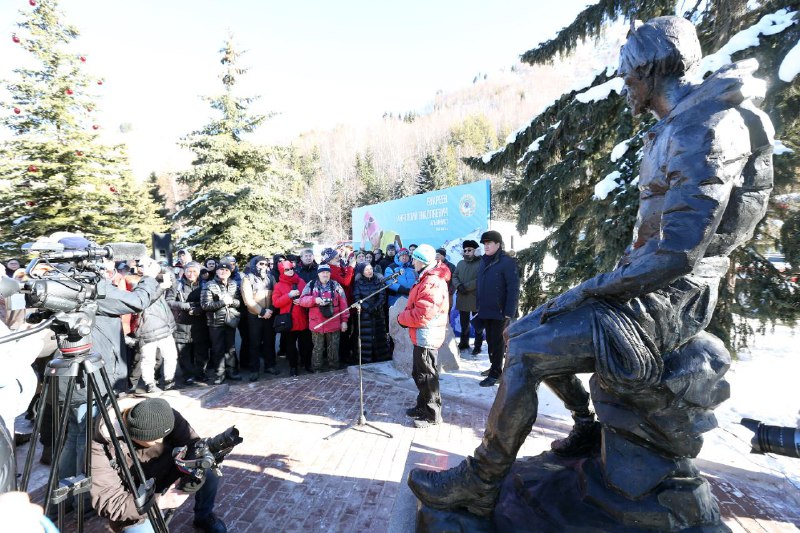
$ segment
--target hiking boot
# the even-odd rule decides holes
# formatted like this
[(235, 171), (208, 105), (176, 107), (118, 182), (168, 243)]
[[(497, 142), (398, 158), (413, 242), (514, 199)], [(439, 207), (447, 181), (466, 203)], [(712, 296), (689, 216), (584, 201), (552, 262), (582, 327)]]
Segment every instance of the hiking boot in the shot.
[(226, 379), (230, 380), (231, 381), (242, 381), (242, 377), (240, 373), (236, 372), (231, 372), (226, 375)]
[(146, 385), (146, 393), (149, 394), (157, 394), (162, 392), (164, 391), (160, 388), (154, 383)]
[(472, 355), (475, 356), (480, 355), (481, 351), (481, 347), (479, 346), (475, 346), (472, 351)]
[(417, 498), (424, 504), (436, 509), (446, 509), (465, 508), (473, 514), (484, 517), (491, 517), (500, 488), (500, 483), (493, 484), (482, 481), (475, 472), (471, 463), (473, 459), (469, 457), (457, 466), (448, 470), (439, 472), (416, 468), (411, 470), (408, 476), (407, 483)]
[(458, 350), (460, 351), (464, 351), (469, 349), (469, 344), (467, 343), (459, 343), (457, 347)]
[(478, 384), (482, 387), (490, 387), (494, 386), (497, 382), (498, 380), (499, 379), (491, 376), (488, 376), (482, 381)]
[(431, 420), (426, 418), (420, 417), (421, 418), (416, 418), (413, 422), (414, 427), (418, 429), (422, 429), (437, 425), (441, 423), (441, 419), (439, 420)]
[(214, 378), (212, 382), (214, 385), (218, 385), (223, 383), (224, 382), (226, 378), (225, 375), (219, 375)]
[(481, 372), (480, 375), (485, 377), (490, 375), (491, 369), (492, 368), (490, 368)]
[(556, 454), (563, 457), (573, 457), (589, 455), (594, 450), (599, 448), (601, 440), (601, 424), (594, 420), (590, 422), (576, 422), (568, 436), (562, 439), (556, 440), (551, 443), (551, 450)]
[(212, 513), (201, 519), (195, 518), (193, 524), (195, 527), (207, 533), (227, 533), (227, 528), (224, 522), (215, 515)]
[(406, 415), (412, 418), (417, 418), (422, 417), (425, 415), (424, 414), (420, 408), (416, 407), (417, 406), (406, 409), (406, 412), (405, 410)]
[(166, 391), (172, 390), (175, 388), (175, 384), (174, 380), (165, 380), (163, 386), (163, 390)]

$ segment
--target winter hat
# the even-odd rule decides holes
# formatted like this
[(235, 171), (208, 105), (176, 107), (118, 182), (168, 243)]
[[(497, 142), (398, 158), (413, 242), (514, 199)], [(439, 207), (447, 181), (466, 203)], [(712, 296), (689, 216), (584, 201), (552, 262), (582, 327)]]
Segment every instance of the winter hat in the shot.
[(407, 248), (401, 248), (397, 251), (397, 255), (399, 256), (404, 254), (409, 255), (411, 254)]
[(285, 270), (290, 269), (294, 269), (294, 263), (290, 261), (286, 260), (282, 261), (278, 264), (279, 273), (284, 274)]
[(140, 441), (154, 441), (169, 435), (173, 430), (175, 423), (174, 412), (166, 400), (159, 398), (151, 398), (140, 402), (127, 412), (127, 426), (131, 438)]
[(499, 244), (503, 244), (503, 239), (500, 233), (494, 230), (490, 230), (483, 233), (480, 240), (481, 243), (490, 242), (494, 242)]
[(355, 266), (354, 273), (355, 275), (359, 275), (363, 274), (364, 269), (369, 263), (363, 262), (365, 263), (360, 263)]
[(191, 268), (195, 268), (199, 270), (203, 268), (198, 262), (194, 261), (190, 261), (185, 265), (184, 270), (187, 270)]
[(428, 265), (432, 263), (436, 260), (435, 256), (436, 252), (432, 246), (427, 244), (422, 244), (417, 247), (412, 254), (412, 259), (416, 259), (426, 265)]
[(83, 249), (97, 246), (97, 244), (81, 236), (75, 235), (71, 236), (62, 237), (58, 242), (63, 245), (65, 249)]
[(317, 268), (317, 272), (327, 271), (329, 272), (331, 271), (330, 266), (324, 263), (322, 264), (320, 264)]
[(224, 269), (229, 269), (232, 273), (235, 267), (229, 262), (225, 260), (224, 260), (217, 264), (217, 270)]
[(446, 249), (442, 247), (443, 248), (437, 248), (435, 252), (446, 258), (447, 254), (447, 253)]
[(477, 250), (479, 247), (479, 243), (473, 240), (464, 240), (462, 244), (462, 248), (472, 248)]
[(228, 255), (229, 256), (224, 256), (221, 258), (221, 262), (224, 263), (228, 263), (234, 266), (230, 269), (232, 270), (235, 268), (236, 264), (236, 259), (234, 256)]
[(321, 255), (321, 261), (324, 265), (329, 262), (335, 258), (338, 254), (338, 252), (332, 248), (325, 248)]

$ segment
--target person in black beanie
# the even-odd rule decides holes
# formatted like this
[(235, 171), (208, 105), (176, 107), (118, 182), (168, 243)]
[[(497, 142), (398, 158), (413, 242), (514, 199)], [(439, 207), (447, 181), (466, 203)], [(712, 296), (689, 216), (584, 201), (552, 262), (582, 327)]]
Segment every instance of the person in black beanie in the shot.
[[(194, 525), (201, 530), (210, 533), (225, 533), (227, 529), (223, 521), (212, 512), (220, 479), (210, 468), (201, 480), (185, 475), (177, 468), (172, 453), (174, 448), (184, 446), (192, 447), (200, 438), (194, 430), (179, 412), (171, 408), (168, 402), (161, 398), (151, 398), (141, 402), (123, 412), (123, 421), (136, 448), (135, 453), (141, 465), (146, 479), (154, 478), (156, 493), (161, 493), (180, 479), (179, 490), (195, 494)], [(98, 515), (110, 520), (113, 531), (124, 531), (130, 533), (140, 533), (153, 531), (146, 515), (140, 515), (135, 506), (135, 496), (126, 485), (119, 469), (112, 458), (116, 457), (111, 434), (101, 417), (97, 417), (95, 437), (92, 443), (92, 475), (91, 498), (93, 507)], [(127, 447), (121, 442), (126, 462), (130, 466), (133, 460)], [(123, 439), (115, 429), (113, 438)]]

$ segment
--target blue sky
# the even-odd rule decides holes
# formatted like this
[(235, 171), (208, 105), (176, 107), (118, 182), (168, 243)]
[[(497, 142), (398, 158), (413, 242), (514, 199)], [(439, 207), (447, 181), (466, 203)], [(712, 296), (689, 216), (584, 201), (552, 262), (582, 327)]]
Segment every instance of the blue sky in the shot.
[[(219, 51), (229, 32), (233, 32), (236, 44), (247, 51), (241, 63), (251, 69), (241, 85), (243, 95), (261, 95), (254, 111), (281, 113), (263, 126), (259, 135), (265, 140), (283, 142), (308, 129), (329, 128), (341, 123), (361, 124), (379, 118), (384, 111), (400, 112), (423, 109), (439, 89), (446, 91), (469, 85), (476, 74), (514, 65), (520, 54), (552, 36), (586, 6), (587, 0), (562, 0), (557, 3), (529, 0), (406, 0), (399, 2), (357, 0), (277, 2), (269, 0), (62, 0), (59, 4), (68, 21), (82, 32), (73, 48), (87, 57), (86, 69), (104, 79), (99, 107), (103, 133), (128, 144), (137, 176), (185, 165), (186, 159), (174, 146), (179, 137), (205, 124), (213, 112), (199, 96), (217, 93), (221, 89)], [(22, 11), (31, 9), (27, 0), (0, 0), (0, 23), (8, 38), (0, 38), (0, 77), (7, 79), (22, 56), (10, 39)], [(128, 134), (117, 133), (124, 122), (133, 126)]]

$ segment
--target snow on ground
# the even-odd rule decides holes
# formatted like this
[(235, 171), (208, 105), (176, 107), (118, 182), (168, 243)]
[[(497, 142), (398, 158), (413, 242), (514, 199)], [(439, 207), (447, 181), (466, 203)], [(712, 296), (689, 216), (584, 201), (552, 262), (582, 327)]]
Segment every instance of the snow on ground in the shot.
[[(752, 476), (764, 473), (784, 477), (800, 490), (800, 459), (770, 454), (750, 454), (750, 443), (753, 433), (739, 424), (742, 418), (753, 418), (771, 425), (800, 428), (800, 388), (796, 385), (800, 372), (800, 350), (793, 347), (800, 346), (800, 329), (794, 330), (785, 326), (779, 326), (763, 335), (756, 335), (748, 351), (739, 354), (739, 360), (733, 362), (726, 376), (731, 388), (731, 397), (714, 411), (720, 427), (705, 434), (705, 443), (698, 458), (704, 471), (722, 468), (737, 468)], [(440, 385), (444, 399), (444, 416), (447, 417), (447, 402), (455, 398), (465, 403), (490, 409), (498, 387), (483, 388), (478, 385), (483, 378), (479, 373), (489, 367), (485, 344), (484, 351), (475, 358), (463, 351), (459, 371), (441, 372)], [(539, 415), (571, 424), (571, 415), (546, 385), (539, 387)], [(411, 378), (402, 374), (388, 362), (366, 366), (371, 374), (379, 374), (412, 390), (416, 390)], [(590, 374), (580, 374), (588, 390)]]

